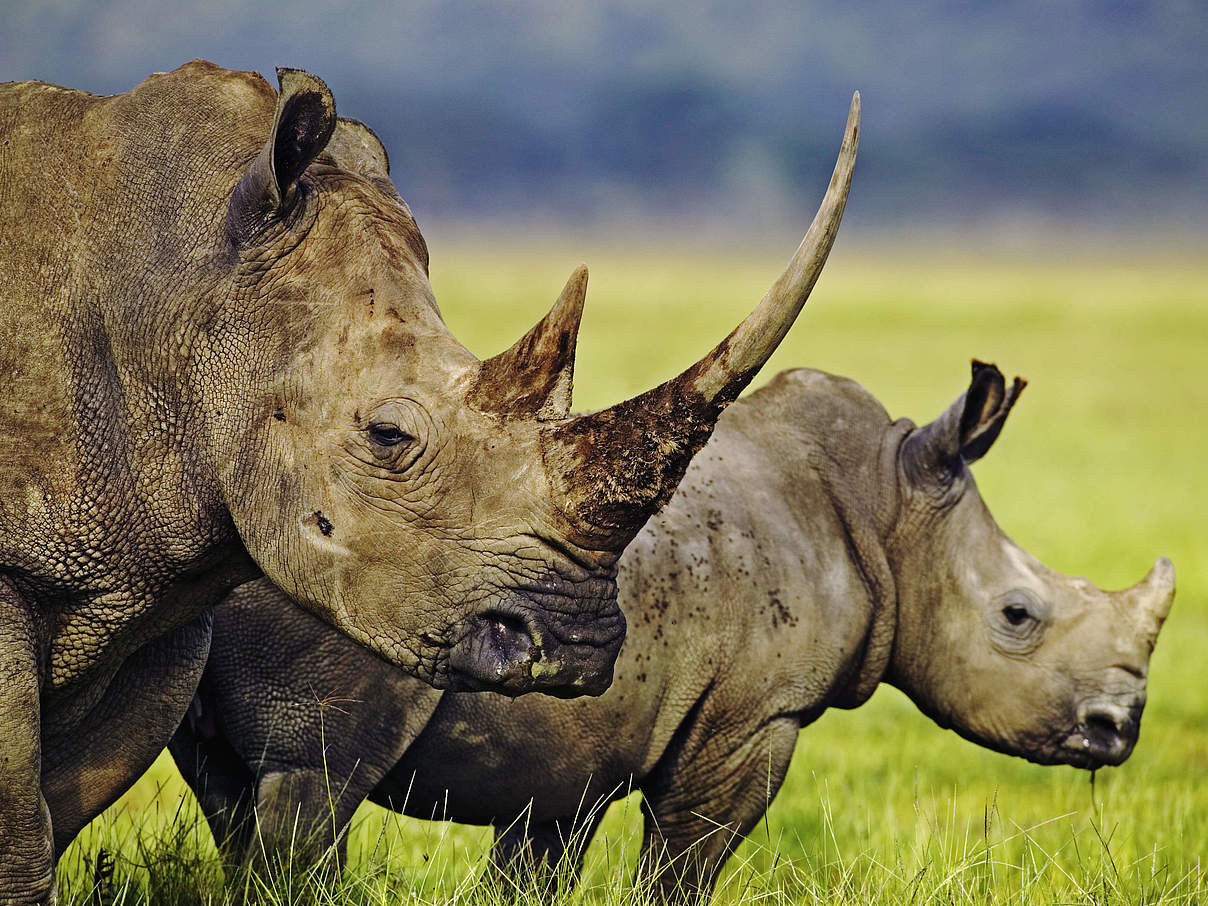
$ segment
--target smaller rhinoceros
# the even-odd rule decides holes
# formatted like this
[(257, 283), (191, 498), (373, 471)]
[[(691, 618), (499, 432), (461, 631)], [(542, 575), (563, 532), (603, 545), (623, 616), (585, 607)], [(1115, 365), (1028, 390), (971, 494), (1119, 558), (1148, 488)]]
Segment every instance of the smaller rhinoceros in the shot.
[[(799, 730), (831, 707), (855, 708), (883, 681), (901, 688), (931, 719), (982, 745), (1040, 763), (1094, 767), (1123, 763), (1137, 741), (1150, 654), (1174, 596), (1173, 567), (1164, 557), (1136, 587), (1113, 593), (1051, 571), (1005, 537), (987, 510), (967, 466), (989, 450), (1025, 383), (1017, 378), (1009, 389), (997, 368), (975, 361), (970, 387), (945, 413), (925, 427), (889, 419), (880, 403), (853, 381), (811, 370), (789, 371), (728, 410), (667, 508), (642, 531), (621, 560), (621, 601), (631, 626), (612, 687), (600, 699), (571, 701), (446, 693), (432, 711), (437, 693), (375, 660), (288, 604), (267, 582), (244, 586), (217, 612), (214, 648), (193, 714), (172, 749), (220, 837), (248, 846), (250, 803), (278, 823), (317, 806), (277, 796), (290, 773), (328, 769), (330, 789), (420, 816), (496, 826), (495, 864), (500, 868), (520, 857), (549, 865), (566, 856), (576, 866), (606, 803), (633, 788), (643, 792), (646, 821), (642, 875), (663, 893), (707, 894), (731, 849), (755, 826), (784, 778)], [(266, 636), (290, 663), (288, 677), (257, 664)], [(315, 696), (341, 699), (334, 709), (317, 707)]]

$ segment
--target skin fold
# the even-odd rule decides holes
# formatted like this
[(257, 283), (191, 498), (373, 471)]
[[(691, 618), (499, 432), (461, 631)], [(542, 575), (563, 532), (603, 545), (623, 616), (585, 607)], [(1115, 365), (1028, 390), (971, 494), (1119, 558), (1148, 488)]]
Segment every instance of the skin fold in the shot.
[[(568, 701), (435, 692), (369, 658), (288, 603), (265, 581), (242, 586), (217, 611), (215, 641), (196, 703), (170, 748), (197, 793), (218, 840), (245, 858), (283, 827), (321, 825), (327, 844), (364, 797), (411, 816), (495, 825), (494, 865), (503, 873), (515, 862), (547, 869), (565, 857), (576, 867), (607, 802), (640, 789), (646, 822), (640, 878), (664, 897), (707, 895), (732, 848), (756, 825), (785, 776), (799, 730), (831, 707), (856, 708), (883, 681), (899, 687), (935, 721), (984, 746), (1042, 763), (1092, 767), (1123, 762), (1137, 741), (1150, 653), (1174, 595), (1173, 568), (1165, 558), (1135, 588), (1113, 593), (1051, 571), (1005, 537), (982, 502), (967, 465), (989, 450), (1024, 384), (1007, 385), (995, 367), (975, 362), (970, 387), (943, 415), (923, 427), (890, 418), (874, 398), (853, 381), (808, 369), (785, 372), (728, 410), (669, 505), (643, 529), (621, 560), (618, 582), (630, 627), (610, 690), (599, 698)], [(270, 658), (250, 639), (273, 638)]]
[(11, 379), (0, 415), (0, 904), (53, 903), (55, 859), (86, 824), (133, 783), (167, 742), (196, 692), (211, 639), (211, 608), (237, 586), (264, 574), (304, 609), (426, 685), (574, 697), (606, 689), (625, 630), (614, 581), (619, 554), (675, 487), (716, 421), (785, 334), (809, 295), (838, 229), (854, 163), (860, 108), (855, 100), (834, 178), (811, 231), (769, 295), (722, 343), (679, 377), (600, 413), (570, 415), (575, 343), (586, 290), (586, 269), (577, 269), (547, 316), (500, 356), (480, 362), (446, 329), (428, 281), (428, 250), (410, 211), (389, 179), (386, 151), (368, 126), (339, 118), (324, 82), (302, 70), (278, 70), (279, 92), (259, 76), (195, 61), (110, 98), (31, 81), (0, 85), (0, 366)]

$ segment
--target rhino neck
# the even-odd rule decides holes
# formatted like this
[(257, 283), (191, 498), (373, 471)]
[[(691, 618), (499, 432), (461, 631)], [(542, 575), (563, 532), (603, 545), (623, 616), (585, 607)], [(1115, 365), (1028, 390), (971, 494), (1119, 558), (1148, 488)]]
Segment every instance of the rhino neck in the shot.
[[(886, 673), (897, 625), (897, 591), (885, 544), (899, 509), (896, 456), (909, 425), (892, 423), (875, 398), (851, 381), (806, 368), (783, 373), (726, 411), (710, 444), (694, 462), (683, 488), (656, 522), (665, 523), (670, 513), (696, 509), (696, 520), (686, 519), (683, 531), (699, 533), (699, 524), (723, 523), (728, 541), (709, 551), (712, 575), (721, 571), (717, 550), (736, 551), (730, 571), (749, 584), (745, 614), (752, 624), (739, 637), (747, 664), (753, 656), (763, 672), (776, 663), (777, 686), (791, 689), (791, 708), (815, 716), (829, 706), (854, 707), (866, 700)], [(726, 505), (714, 517), (705, 500), (695, 501), (697, 484), (702, 498), (710, 495)], [(770, 655), (750, 640), (766, 635), (774, 649)]]
[[(887, 544), (899, 507), (896, 478), (899, 447), (913, 426), (906, 419), (890, 425), (874, 455), (867, 457), (867, 469), (853, 469), (849, 462), (843, 467), (821, 447), (812, 458), (822, 460), (816, 472), (845, 531), (847, 552), (865, 587), (871, 607), (866, 636), (846, 681), (840, 684), (842, 691), (832, 705), (846, 709), (856, 708), (866, 702), (887, 673), (891, 660), (898, 623), (898, 598), (895, 578), (888, 557)], [(842, 442), (842, 436), (818, 435), (831, 443)]]
[(148, 507), (179, 522), (173, 533), (191, 533), (195, 560), (208, 559), (216, 548), (237, 550), (238, 541), (218, 478), (223, 464), (236, 450), (228, 440), (213, 442), (216, 434), (228, 438), (272, 353), (255, 336), (248, 312), (239, 311), (246, 275), (224, 219), (233, 190), (262, 143), (277, 98), (269, 85), (256, 74), (229, 72), (198, 60), (173, 72), (152, 76), (129, 93), (100, 101), (102, 111), (81, 141), (95, 160), (97, 201), (89, 231), (89, 284), (81, 301), (98, 309), (86, 342), (104, 338), (98, 357), (122, 417), (100, 412), (94, 422), (119, 425), (129, 464), (153, 498)]
[[(792, 474), (787, 486), (813, 487), (794, 506), (823, 506), (830, 510), (839, 536), (825, 543), (844, 547), (834, 553), (854, 570), (865, 593), (863, 602), (851, 602), (852, 614), (865, 628), (858, 644), (844, 642), (845, 668), (836, 679), (830, 704), (851, 709), (865, 702), (885, 676), (892, 654), (898, 619), (898, 594), (887, 546), (900, 509), (897, 459), (901, 444), (913, 426), (908, 420), (891, 421), (883, 406), (856, 381), (819, 371), (804, 368), (782, 373), (748, 400), (760, 408), (762, 418), (795, 437), (799, 453), (784, 456), (772, 467)], [(809, 649), (811, 640), (802, 639), (800, 644)], [(806, 539), (809, 544), (824, 543), (819, 539)]]

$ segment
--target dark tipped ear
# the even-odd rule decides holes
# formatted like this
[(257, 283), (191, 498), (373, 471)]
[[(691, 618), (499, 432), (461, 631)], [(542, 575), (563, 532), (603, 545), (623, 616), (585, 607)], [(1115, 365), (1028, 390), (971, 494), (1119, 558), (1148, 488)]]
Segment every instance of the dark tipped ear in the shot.
[(236, 233), (242, 238), (254, 232), (257, 225), (267, 219), (282, 217), (292, 209), (297, 199), (299, 181), (306, 168), (327, 145), (336, 126), (335, 100), (322, 80), (302, 70), (277, 68), (280, 89), (274, 121), (266, 144), (237, 187), (232, 198), (231, 214)]
[(970, 387), (965, 396), (965, 402), (960, 423), (960, 455), (967, 462), (972, 462), (982, 457), (991, 447), (999, 435), (1007, 417), (1027, 383), (1023, 378), (1015, 377), (1009, 391), (1005, 386), (1005, 379), (995, 365), (982, 362), (975, 359), (972, 363), (972, 377)]
[(387, 151), (382, 141), (370, 127), (355, 119), (340, 118), (326, 150), (340, 168), (359, 175), (373, 183), (379, 190), (393, 199), (411, 215), (410, 208), (399, 194), (389, 177), (390, 166)]
[(1008, 391), (1003, 376), (996, 366), (973, 359), (971, 381), (968, 390), (934, 421), (916, 430), (907, 440), (903, 449), (904, 460), (910, 474), (914, 477), (930, 474), (950, 474), (961, 461), (969, 463), (981, 458), (996, 440), (1009, 413), (1026, 384), (1022, 378), (1016, 377)]

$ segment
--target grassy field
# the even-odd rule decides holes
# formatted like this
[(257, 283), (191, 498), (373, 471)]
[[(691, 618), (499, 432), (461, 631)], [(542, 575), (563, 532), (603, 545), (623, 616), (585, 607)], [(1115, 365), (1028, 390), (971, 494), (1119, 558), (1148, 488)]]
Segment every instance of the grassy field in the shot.
[[(719, 902), (866, 903), (1208, 903), (1208, 689), (1208, 521), (1205, 517), (1204, 449), (1208, 448), (1208, 260), (1153, 251), (1134, 259), (1116, 248), (1015, 257), (841, 243), (807, 310), (757, 385), (781, 368), (807, 364), (855, 377), (895, 414), (928, 421), (963, 390), (974, 355), (1031, 382), (999, 443), (974, 470), (983, 494), (1005, 531), (1052, 567), (1114, 589), (1139, 580), (1159, 554), (1173, 558), (1178, 575), (1177, 601), (1155, 652), (1141, 742), (1126, 765), (1090, 776), (1069, 768), (1042, 768), (980, 749), (933, 725), (895, 690), (883, 688), (859, 711), (829, 713), (802, 733), (788, 779), (759, 829), (737, 854), (719, 892)], [(701, 254), (547, 242), (539, 253), (518, 243), (472, 244), (431, 233), (433, 283), (451, 328), (470, 348), (484, 357), (507, 345), (543, 313), (575, 263), (587, 259), (593, 275), (580, 346), (575, 403), (583, 409), (615, 402), (677, 372), (719, 339), (759, 298), (793, 248)], [(352, 837), (352, 868), (343, 887), (296, 884), (293, 892), (256, 890), (253, 880), (222, 893), (212, 850), (169, 760), (165, 759), (72, 847), (60, 868), (69, 900), (88, 901), (98, 850), (111, 852), (117, 868), (106, 899), (169, 901), (370, 902), (490, 902), (498, 894), (476, 882), (490, 835), (481, 829), (404, 820), (364, 806)], [(588, 856), (585, 886), (571, 899), (613, 904), (632, 900), (628, 882), (639, 843), (637, 804), (631, 799), (615, 805)], [(154, 866), (152, 882), (138, 867)]]

